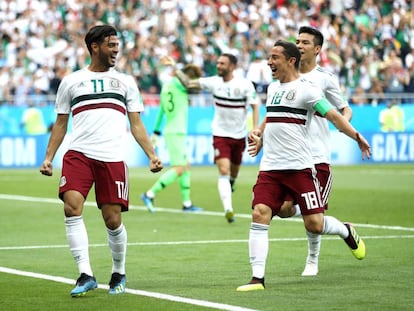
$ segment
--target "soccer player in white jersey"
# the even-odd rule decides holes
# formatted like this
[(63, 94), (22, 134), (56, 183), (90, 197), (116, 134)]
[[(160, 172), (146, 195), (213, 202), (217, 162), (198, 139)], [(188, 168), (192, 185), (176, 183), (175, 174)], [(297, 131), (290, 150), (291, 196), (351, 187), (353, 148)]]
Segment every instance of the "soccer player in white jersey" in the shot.
[[(302, 77), (317, 84), (322, 90), (327, 100), (349, 121), (352, 119), (352, 111), (349, 105), (341, 91), (337, 77), (324, 69), (317, 64), (317, 57), (321, 51), (324, 39), (322, 33), (313, 27), (304, 26), (299, 29), (296, 44), (301, 54), (301, 58), (299, 71)], [(318, 180), (321, 188), (322, 201), (326, 210), (328, 207), (328, 200), (332, 186), (332, 177), (330, 165), (331, 161), (330, 134), (327, 119), (316, 112), (309, 128), (309, 137), (311, 144), (311, 149)], [(301, 276), (314, 276), (318, 274), (318, 263), (321, 241), (321, 236), (308, 231), (306, 233), (308, 240), (308, 254), (306, 259), (305, 268)], [(278, 215), (282, 217), (289, 217), (299, 213), (298, 206), (294, 206), (292, 201), (286, 201), (282, 207), (281, 211)]]
[[(234, 184), (239, 173), (242, 160), (242, 156), (246, 146), (247, 126), (247, 116), (249, 107), (252, 108), (253, 127), (256, 127), (259, 115), (259, 100), (255, 88), (251, 81), (245, 78), (234, 76), (233, 72), (237, 66), (237, 58), (233, 55), (228, 53), (224, 53), (217, 59), (217, 76), (205, 77), (190, 80), (181, 70), (176, 70), (176, 75), (188, 89), (207, 90), (211, 92), (214, 98), (215, 104), (215, 112), (212, 123), (212, 128), (214, 155), (214, 160), (219, 172), (218, 185), (218, 191), (223, 207), (226, 219), (231, 224), (234, 220), (234, 212), (232, 204), (232, 193), (234, 189)], [(174, 60), (169, 57), (164, 63), (167, 64), (175, 65)]]
[(127, 135), (127, 115), (129, 120), (132, 135), (149, 158), (149, 168), (153, 173), (162, 170), (162, 164), (156, 154), (140, 117), (140, 113), (144, 109), (140, 93), (133, 77), (119, 72), (114, 69), (119, 47), (119, 42), (116, 29), (108, 25), (93, 26), (85, 36), (85, 42), (92, 59), (89, 66), (64, 77), (58, 89), (55, 106), (57, 118), (52, 130), (45, 157), (40, 169), (41, 174), (52, 176), (52, 161), (66, 134), (70, 114), (72, 114), (73, 122), (71, 140), (67, 151), (64, 156), (59, 187), (59, 196), (64, 203), (66, 234), (70, 250), (76, 262), (80, 274), (75, 287), (71, 292), (72, 297), (82, 296), (98, 286), (90, 264), (88, 237), (82, 214), (87, 196), (94, 183), (97, 206), (100, 210), (107, 229), (108, 242), (112, 256), (112, 272), (109, 284), (109, 294), (124, 294), (126, 285), (125, 264), (127, 233), (120, 213), (128, 210), (129, 202), (128, 169), (124, 161), (124, 151), (123, 144)]
[(268, 94), (266, 105), (266, 117), (264, 129), (254, 129), (249, 137), (249, 153), (254, 156), (258, 153), (263, 145), (263, 151), (258, 178), (253, 188), (252, 213), (252, 221), (249, 234), (249, 253), (252, 272), (252, 278), (249, 283), (238, 287), (236, 291), (244, 291), (263, 290), (265, 285), (264, 279), (266, 262), (268, 251), (268, 230), (272, 217), (277, 215), (287, 195), (292, 196), (293, 200), (299, 204), (306, 230), (315, 234), (337, 235), (344, 239), (354, 256), (358, 259), (363, 259), (365, 255), (365, 244), (350, 224), (341, 222), (333, 217), (324, 215), (325, 210), (320, 191), (311, 150), (311, 144), (308, 138), (309, 125), (315, 112), (324, 116), (345, 134), (357, 141), (358, 145), (362, 152), (362, 158), (370, 157), (371, 149), (366, 139), (353, 128), (350, 124), (324, 97), (321, 89), (316, 85), (300, 77), (299, 66), (301, 55), (296, 45), (290, 42), (278, 40), (270, 52), (268, 63), (272, 71), (274, 80), (280, 80), (280, 85), (272, 88), (273, 94)]

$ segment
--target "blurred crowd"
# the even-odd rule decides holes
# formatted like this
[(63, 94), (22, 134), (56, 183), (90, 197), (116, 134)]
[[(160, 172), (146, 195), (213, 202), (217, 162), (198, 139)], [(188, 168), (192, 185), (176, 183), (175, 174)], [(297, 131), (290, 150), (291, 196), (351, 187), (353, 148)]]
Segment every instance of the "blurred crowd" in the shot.
[(215, 61), (220, 53), (227, 52), (235, 54), (239, 61), (238, 74), (248, 77), (255, 85), (260, 93), (264, 93), (272, 78), (267, 63), (267, 53), (276, 40), (282, 38), (294, 41), (299, 27), (303, 25), (311, 25), (321, 30), (325, 37), (325, 43), (319, 59), (320, 63), (338, 76), (345, 94), (353, 104), (365, 104), (367, 100), (364, 94), (370, 94), (368, 103), (379, 103), (386, 93), (414, 93), (414, 1), (337, 0), (325, 1), (280, 0), (276, 1), (254, 0), (249, 1), (227, 0), (220, 1), (206, 0), (88, 0), (1, 0), (0, 5), (0, 25), (1, 35), (0, 58), (0, 102), (16, 105), (47, 105), (53, 97), (63, 76), (88, 64), (89, 56), (83, 41), (87, 29), (98, 23), (108, 23), (118, 28), (122, 46), (117, 68), (134, 75), (143, 94), (147, 105), (157, 104), (157, 95), (163, 82), (170, 77), (170, 70), (160, 65), (159, 59), (166, 54), (173, 56), (179, 64), (193, 63), (202, 67), (204, 76), (216, 74)]

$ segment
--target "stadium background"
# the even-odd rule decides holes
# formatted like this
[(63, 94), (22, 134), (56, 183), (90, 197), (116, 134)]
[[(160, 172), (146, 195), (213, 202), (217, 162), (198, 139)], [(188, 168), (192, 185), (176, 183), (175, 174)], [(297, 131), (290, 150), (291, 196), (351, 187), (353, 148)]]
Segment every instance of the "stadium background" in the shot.
[[(202, 67), (204, 75), (215, 74), (215, 58), (222, 52), (234, 53), (239, 59), (238, 74), (247, 76), (254, 82), (262, 98), (271, 79), (266, 63), (266, 53), (278, 37), (294, 40), (299, 26), (310, 25), (319, 28), (325, 36), (325, 44), (319, 60), (321, 65), (338, 75), (341, 86), (354, 111), (353, 125), (368, 137), (373, 147), (373, 160), (364, 163), (393, 163), (414, 162), (414, 8), (410, 1), (309, 1), (211, 1), (207, 0), (161, 1), (137, 1), (115, 0), (104, 2), (96, 0), (87, 1), (36, 0), (32, 1), (10, 0), (0, 2), (0, 24), (1, 34), (0, 57), (0, 168), (37, 167), (42, 159), (48, 134), (33, 136), (25, 134), (21, 126), (21, 116), (30, 103), (41, 110), (47, 126), (54, 121), (53, 102), (58, 84), (64, 75), (88, 64), (89, 58), (83, 42), (84, 33), (95, 23), (110, 23), (119, 29), (122, 46), (117, 68), (135, 76), (142, 92), (146, 109), (143, 118), (150, 133), (158, 102), (158, 93), (163, 82), (170, 77), (169, 69), (159, 65), (159, 58), (167, 54), (172, 55), (180, 65), (192, 62)], [(194, 165), (212, 164), (210, 126), (213, 108), (205, 93), (194, 99), (191, 110), (189, 153)], [(405, 133), (381, 133), (379, 125), (379, 114), (386, 104), (397, 99), (405, 113)], [(359, 152), (353, 142), (336, 132), (332, 132), (333, 164), (360, 164)], [(126, 152), (129, 166), (146, 166), (146, 161), (136, 144), (130, 143)], [(162, 140), (158, 151), (168, 164)], [(245, 164), (256, 164), (258, 160), (245, 155)], [(54, 162), (58, 167), (66, 141)]]

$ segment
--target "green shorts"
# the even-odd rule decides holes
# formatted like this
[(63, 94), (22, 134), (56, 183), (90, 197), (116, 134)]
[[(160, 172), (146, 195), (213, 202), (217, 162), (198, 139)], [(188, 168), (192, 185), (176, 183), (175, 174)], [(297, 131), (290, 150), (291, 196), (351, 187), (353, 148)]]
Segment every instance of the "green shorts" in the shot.
[(170, 161), (170, 166), (186, 166), (188, 162), (187, 147), (187, 139), (185, 134), (165, 134), (164, 139), (169, 153)]

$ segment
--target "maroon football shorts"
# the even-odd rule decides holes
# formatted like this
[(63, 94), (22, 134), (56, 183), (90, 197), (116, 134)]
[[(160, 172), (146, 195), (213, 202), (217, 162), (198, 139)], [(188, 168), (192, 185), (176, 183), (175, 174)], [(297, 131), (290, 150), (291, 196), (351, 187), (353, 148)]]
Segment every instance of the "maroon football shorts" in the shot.
[(319, 189), (319, 184), (314, 172), (312, 169), (305, 169), (303, 170), (286, 170), (260, 171), (256, 183), (253, 188), (253, 194), (252, 207), (258, 204), (263, 204), (269, 206), (272, 210), (272, 216), (276, 215), (280, 210), (283, 203), (286, 199), (287, 195), (291, 196), (295, 202), (299, 204), (302, 215), (309, 215), (324, 212)]
[(230, 162), (234, 164), (239, 165), (242, 163), (242, 159), (243, 153), (246, 147), (246, 138), (237, 139), (226, 137), (213, 136), (214, 160), (215, 161), (221, 158), (225, 158), (230, 159)]
[(129, 206), (129, 194), (128, 169), (124, 161), (116, 162), (105, 162), (89, 158), (79, 152), (72, 150), (68, 150), (63, 157), (62, 173), (59, 186), (59, 197), (63, 200), (63, 194), (69, 190), (74, 190), (79, 192), (86, 199), (91, 188), (95, 183), (95, 197), (99, 208), (104, 204), (117, 204), (121, 205), (122, 211), (127, 211)]
[(328, 209), (328, 201), (329, 197), (332, 187), (332, 175), (330, 167), (330, 165), (326, 163), (320, 163), (315, 165), (315, 168), (317, 172), (317, 177), (320, 185), (320, 189), (322, 201), (323, 204), (325, 209)]

